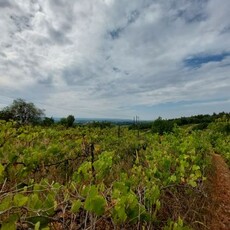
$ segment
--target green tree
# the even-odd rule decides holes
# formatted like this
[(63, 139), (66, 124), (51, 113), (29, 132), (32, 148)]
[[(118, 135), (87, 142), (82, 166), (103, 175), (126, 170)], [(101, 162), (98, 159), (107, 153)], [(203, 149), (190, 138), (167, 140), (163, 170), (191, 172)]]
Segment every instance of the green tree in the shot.
[(62, 125), (67, 126), (67, 119), (65, 118), (61, 118), (59, 122), (58, 123)]
[(52, 118), (46, 117), (45, 117), (42, 122), (43, 125), (46, 126), (50, 126), (54, 124), (55, 122), (53, 118), (51, 117)]
[(4, 108), (1, 112), (0, 110), (0, 120), (4, 120), (9, 121), (11, 119), (13, 119), (13, 114), (9, 111), (5, 109)]
[(17, 99), (13, 101), (12, 105), (5, 107), (2, 112), (5, 116), (6, 120), (11, 119), (15, 120), (22, 124), (37, 123), (41, 121), (42, 116), (44, 116), (44, 111), (38, 108), (32, 103), (27, 103), (25, 100), (21, 99)]
[(152, 127), (152, 131), (155, 133), (160, 133), (158, 134), (163, 135), (163, 133), (168, 132), (172, 132), (174, 126), (174, 122), (169, 120), (164, 120), (160, 117), (157, 118), (159, 119), (156, 119), (153, 123)]
[(75, 119), (73, 115), (69, 115), (69, 116), (66, 117), (68, 118), (61, 118), (59, 122), (59, 124), (63, 125), (67, 127), (73, 127)]
[(75, 121), (75, 117), (73, 115), (69, 115), (66, 119), (67, 123), (67, 127), (73, 127), (74, 121)]

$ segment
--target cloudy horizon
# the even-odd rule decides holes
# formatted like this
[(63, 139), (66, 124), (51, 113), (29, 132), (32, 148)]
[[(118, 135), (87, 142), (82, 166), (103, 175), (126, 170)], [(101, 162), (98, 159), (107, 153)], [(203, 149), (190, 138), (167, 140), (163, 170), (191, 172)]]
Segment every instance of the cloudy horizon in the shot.
[(164, 1), (156, 0), (123, 0), (119, 1), (111, 0), (80, 0), (76, 1), (52, 0), (47, 1), (39, 0), (0, 0), (0, 26), (1, 30), (0, 45), (0, 109), (12, 103), (13, 99), (22, 98), (33, 103), (40, 108), (44, 109), (47, 116), (62, 117), (72, 114), (76, 117), (95, 118), (130, 118), (137, 115), (142, 119), (154, 119), (158, 117), (169, 118), (226, 111), (230, 113), (230, 18), (229, 14), (230, 6), (230, 0), (168, 0)]

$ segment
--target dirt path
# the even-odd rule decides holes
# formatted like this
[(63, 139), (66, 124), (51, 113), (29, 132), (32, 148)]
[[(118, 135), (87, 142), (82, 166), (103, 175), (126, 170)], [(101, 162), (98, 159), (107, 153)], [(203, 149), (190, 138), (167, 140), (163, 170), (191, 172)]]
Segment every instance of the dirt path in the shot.
[(214, 170), (213, 175), (211, 179), (211, 198), (210, 206), (211, 217), (209, 230), (230, 230), (230, 171), (227, 165), (224, 161), (222, 157), (220, 155), (214, 154), (212, 160), (213, 160)]

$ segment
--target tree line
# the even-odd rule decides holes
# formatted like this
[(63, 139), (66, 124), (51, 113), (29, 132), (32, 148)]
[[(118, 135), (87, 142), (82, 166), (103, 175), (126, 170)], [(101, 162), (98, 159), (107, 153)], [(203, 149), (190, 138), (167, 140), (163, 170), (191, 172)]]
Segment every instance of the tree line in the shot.
[[(46, 117), (44, 111), (33, 104), (35, 103), (27, 102), (22, 99), (15, 99), (12, 104), (0, 110), (0, 120), (7, 120), (5, 121), (13, 120), (23, 125), (26, 124), (49, 126), (56, 124), (62, 125), (66, 127), (73, 127), (75, 124), (75, 117), (72, 115), (62, 118), (57, 122), (51, 117)], [(126, 124), (130, 129), (145, 130), (150, 130), (154, 133), (158, 133), (162, 135), (163, 133), (172, 132), (175, 125), (180, 126), (189, 125), (193, 125), (193, 129), (203, 130), (207, 128), (210, 123), (216, 120), (224, 117), (229, 120), (230, 118), (230, 113), (222, 112), (218, 114), (214, 113), (212, 115), (206, 114), (202, 115), (202, 114), (188, 117), (184, 117), (171, 119), (164, 119), (160, 117), (153, 121), (139, 121), (132, 124)], [(103, 128), (108, 128), (114, 125), (110, 122), (92, 122), (85, 125), (95, 129), (96, 127)]]
[(134, 123), (128, 128), (133, 129), (146, 130), (150, 130), (154, 133), (159, 133), (161, 136), (164, 132), (165, 133), (173, 132), (174, 127), (177, 126), (192, 126), (193, 131), (194, 130), (203, 130), (207, 128), (209, 124), (219, 119), (226, 118), (224, 119), (230, 120), (230, 113), (221, 112), (217, 114), (213, 113), (212, 115), (207, 114), (203, 115), (196, 115), (188, 117), (184, 117), (171, 119), (163, 119), (162, 117), (158, 117), (156, 120), (152, 121), (141, 121), (137, 123)]

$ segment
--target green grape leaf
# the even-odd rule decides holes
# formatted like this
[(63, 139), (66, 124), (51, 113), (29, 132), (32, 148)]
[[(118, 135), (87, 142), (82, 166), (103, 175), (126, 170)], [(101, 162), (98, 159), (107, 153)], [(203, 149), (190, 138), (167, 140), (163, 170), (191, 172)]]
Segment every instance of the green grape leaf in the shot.
[(2, 223), (1, 230), (16, 230), (15, 222), (13, 220), (12, 222), (8, 222), (4, 223), (5, 222)]
[(38, 184), (34, 184), (33, 191), (35, 192), (39, 192), (40, 189), (41, 191), (41, 186)]
[(114, 215), (113, 215), (116, 222), (117, 219), (117, 222), (125, 222), (127, 218), (127, 215), (125, 211), (125, 206), (123, 205), (116, 205), (114, 208)]
[(49, 219), (48, 217), (42, 216), (31, 216), (33, 217), (28, 217), (26, 220), (29, 222), (33, 223), (35, 226), (39, 221), (40, 225), (40, 228), (44, 228), (48, 225), (50, 220)]
[(105, 210), (106, 201), (105, 200), (103, 196), (99, 195), (91, 196), (90, 193), (86, 200), (84, 206), (84, 207), (87, 211), (91, 211), (95, 213), (95, 214), (99, 216), (103, 214)]
[(198, 178), (202, 176), (201, 172), (202, 171), (198, 170), (196, 171), (195, 172), (195, 176)]
[(11, 196), (8, 196), (6, 197), (1, 201), (0, 206), (0, 213), (5, 211), (10, 208), (11, 204), (12, 198)]
[(163, 163), (163, 166), (165, 171), (169, 171), (171, 166), (171, 161), (169, 159), (165, 159)]
[(48, 226), (41, 229), (42, 230), (50, 230), (50, 228)]
[(174, 175), (173, 174), (170, 178), (171, 183), (172, 182), (175, 182), (177, 179), (178, 178)]
[(15, 206), (20, 207), (26, 204), (28, 200), (28, 197), (23, 195), (19, 193), (20, 194), (16, 194), (14, 197), (14, 202)]
[(178, 225), (182, 227), (183, 227), (183, 221), (179, 216), (178, 221)]
[(149, 200), (153, 205), (159, 197), (160, 195), (160, 190), (158, 186), (154, 186), (152, 187), (146, 191), (146, 195), (145, 193), (147, 200)]
[(33, 194), (29, 197), (28, 206), (33, 209), (38, 210), (42, 208), (42, 202), (39, 198), (37, 193)]
[(201, 168), (197, 165), (193, 165), (192, 168), (193, 171), (199, 170)]
[(4, 176), (3, 175), (4, 169), (4, 167), (1, 163), (0, 166), (0, 177)]
[(161, 204), (159, 200), (156, 200), (156, 209), (157, 211), (160, 210)]
[(193, 187), (196, 187), (197, 185), (197, 183), (193, 180), (189, 180), (188, 183), (189, 184)]
[(39, 230), (40, 228), (40, 221), (38, 221), (35, 225), (34, 230)]
[(55, 199), (55, 198), (52, 193), (49, 193), (47, 196), (46, 200), (44, 201), (43, 206), (44, 209), (49, 209), (46, 211), (48, 215), (52, 215), (54, 213)]
[(76, 213), (78, 212), (82, 204), (80, 200), (77, 200), (73, 201), (71, 209), (71, 212)]

